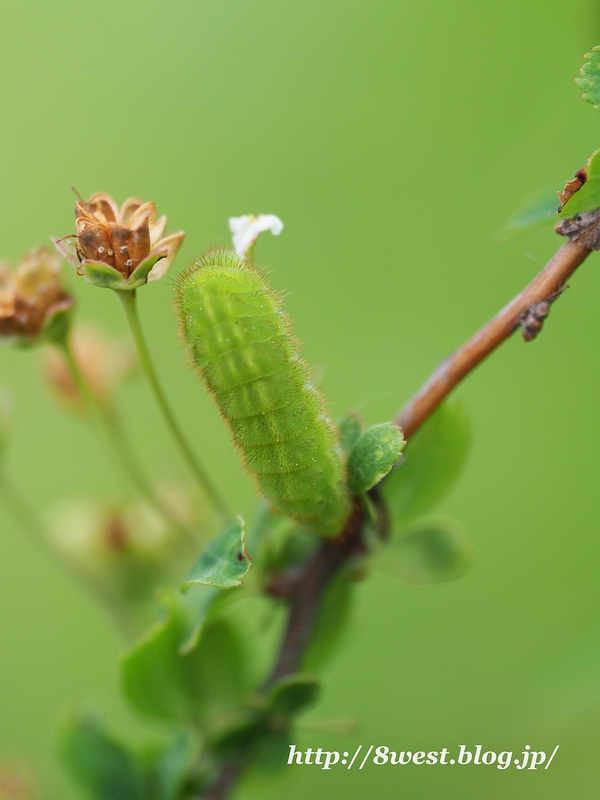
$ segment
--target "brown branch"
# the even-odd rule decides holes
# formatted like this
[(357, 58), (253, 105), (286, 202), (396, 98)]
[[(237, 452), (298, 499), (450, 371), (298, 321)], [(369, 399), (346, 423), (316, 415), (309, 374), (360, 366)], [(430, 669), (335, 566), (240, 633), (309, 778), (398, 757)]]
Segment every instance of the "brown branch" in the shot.
[[(412, 435), (458, 383), (526, 320), (536, 316), (537, 304), (549, 304), (564, 290), (566, 282), (591, 251), (569, 241), (555, 256), (533, 282), (483, 328), (436, 369), (429, 380), (394, 420), (402, 428), (406, 439)], [(324, 540), (306, 563), (289, 575), (273, 580), (273, 594), (280, 597), (286, 595), (290, 608), (288, 622), (276, 664), (263, 688), (265, 692), (278, 680), (294, 673), (299, 667), (313, 632), (322, 597), (330, 581), (349, 560), (364, 551), (365, 545), (362, 538), (364, 517), (361, 505), (357, 500), (343, 532), (338, 538)], [(236, 760), (224, 764), (213, 783), (202, 796), (203, 800), (225, 800), (243, 767), (243, 753)], [(380, 534), (385, 537), (385, 510), (379, 501), (376, 488), (372, 498), (378, 507), (383, 528)], [(537, 314), (540, 324), (548, 310), (546, 305), (542, 314)]]
[(405, 438), (409, 439), (458, 383), (517, 329), (527, 312), (539, 303), (552, 301), (563, 290), (568, 279), (588, 256), (590, 250), (571, 241), (564, 245), (536, 278), (486, 325), (459, 349), (440, 364), (423, 387), (405, 406), (394, 421), (402, 428)]
[(232, 789), (243, 769), (243, 761), (240, 757), (224, 764), (221, 768), (215, 780), (207, 790), (202, 795), (202, 800), (224, 800)]
[(288, 622), (276, 664), (264, 688), (266, 690), (277, 681), (296, 672), (312, 635), (317, 614), (323, 593), (328, 584), (342, 566), (351, 558), (364, 551), (364, 545), (361, 538), (364, 517), (360, 501), (356, 500), (351, 514), (341, 535), (334, 539), (325, 539), (304, 565), (301, 574), (294, 579), (289, 597), (290, 611)]

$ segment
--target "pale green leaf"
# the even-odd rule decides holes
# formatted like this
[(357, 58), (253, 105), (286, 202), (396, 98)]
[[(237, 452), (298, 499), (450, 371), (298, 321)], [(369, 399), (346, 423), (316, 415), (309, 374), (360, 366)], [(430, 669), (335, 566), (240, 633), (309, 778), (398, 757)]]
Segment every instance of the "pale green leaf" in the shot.
[(359, 437), (351, 450), (348, 462), (348, 480), (350, 488), (357, 494), (365, 493), (374, 486), (389, 473), (393, 466), (399, 459), (405, 443), (400, 429), (394, 423), (389, 422), (372, 426)]
[(443, 519), (433, 519), (422, 521), (404, 530), (400, 536), (393, 537), (389, 544), (381, 549), (375, 557), (374, 566), (389, 575), (405, 582), (418, 584), (446, 582), (460, 577), (471, 567), (473, 558), (471, 546), (462, 527), (455, 520)]
[(341, 419), (337, 424), (340, 442), (346, 456), (348, 458), (352, 450), (358, 440), (364, 429), (364, 424), (362, 418), (358, 414), (351, 412)]
[(465, 407), (460, 402), (446, 402), (435, 411), (416, 434), (412, 437), (399, 465), (384, 482), (382, 492), (394, 521), (406, 522), (416, 519), (429, 511), (442, 500), (458, 477), (466, 461), (471, 441), (471, 431)]
[(121, 665), (122, 688), (128, 700), (139, 712), (158, 720), (202, 723), (235, 706), (243, 694), (246, 658), (236, 633), (224, 619), (218, 617), (205, 626), (197, 646), (189, 653), (181, 654), (181, 645), (189, 631), (189, 620), (180, 600), (173, 598), (169, 600), (166, 616), (154, 625), (122, 658)]
[(201, 584), (225, 589), (241, 585), (242, 579), (247, 573), (251, 565), (251, 560), (245, 548), (244, 521), (238, 516), (214, 539), (209, 543), (200, 556), (184, 585)]
[(549, 194), (545, 194), (532, 200), (523, 207), (504, 227), (500, 232), (500, 238), (508, 238), (552, 221), (556, 221), (559, 203), (556, 192)]

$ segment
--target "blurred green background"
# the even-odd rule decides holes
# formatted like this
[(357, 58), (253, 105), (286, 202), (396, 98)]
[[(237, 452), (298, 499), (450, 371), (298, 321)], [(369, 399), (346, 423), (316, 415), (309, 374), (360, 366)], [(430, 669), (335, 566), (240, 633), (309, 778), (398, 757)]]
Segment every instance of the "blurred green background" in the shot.
[[(48, 3), (1, 0), (0, 5), (0, 252), (11, 260), (48, 237), (73, 232), (71, 183), (85, 196), (97, 191), (152, 200), (187, 237), (174, 273), (213, 243), (228, 242), (227, 217), (252, 212), (277, 213), (286, 223), (281, 238), (262, 237), (256, 256), (282, 291), (308, 361), (326, 369), (325, 389), (333, 417), (355, 408), (372, 424), (390, 418), (437, 363), (525, 285), (560, 245), (549, 227), (503, 243), (496, 232), (530, 195), (561, 188), (600, 143), (600, 115), (580, 100), (573, 79), (590, 47), (600, 42), (600, 8), (589, 0), (535, 0), (307, 1), (175, 0), (171, 3), (63, 0)], [(325, 675), (325, 699), (311, 717), (352, 716), (362, 725), (357, 737), (302, 733), (300, 745), (350, 751), (360, 742), (412, 750), (481, 744), (494, 751), (561, 747), (549, 771), (499, 771), (492, 767), (367, 767), (361, 772), (297, 768), (285, 797), (478, 798), (597, 798), (600, 788), (599, 510), (600, 273), (592, 255), (554, 309), (539, 339), (528, 346), (515, 336), (459, 390), (471, 411), (476, 438), (469, 465), (441, 510), (465, 522), (474, 543), (477, 563), (470, 575), (452, 584), (414, 589), (375, 575), (359, 587), (352, 632)], [(22, 758), (37, 772), (52, 797), (75, 798), (54, 758), (56, 724), (66, 710), (90, 698), (126, 731), (141, 730), (119, 697), (117, 659), (121, 644), (102, 609), (36, 547), (0, 508), (0, 757)], [(40, 389), (40, 352), (1, 351), (1, 383), (15, 398), (11, 472), (40, 510), (70, 496), (123, 496), (122, 478), (80, 422), (63, 414)], [(172, 309), (172, 285), (166, 280), (140, 291), (141, 315), (170, 396), (198, 451), (237, 511), (250, 515), (254, 492), (216, 412), (184, 358)], [(160, 476), (186, 478), (144, 386), (140, 381), (127, 387), (120, 401), (139, 451)], [(70, 277), (80, 300), (79, 317), (121, 334), (125, 327), (114, 296)], [(282, 788), (264, 785), (256, 796), (279, 799)]]

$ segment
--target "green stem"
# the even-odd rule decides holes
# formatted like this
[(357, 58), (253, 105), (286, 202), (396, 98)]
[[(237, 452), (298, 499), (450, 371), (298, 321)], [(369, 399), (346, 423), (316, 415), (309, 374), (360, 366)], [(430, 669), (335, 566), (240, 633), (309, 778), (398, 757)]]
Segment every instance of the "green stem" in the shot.
[(117, 291), (116, 293), (121, 301), (137, 350), (141, 366), (166, 424), (182, 456), (203, 492), (207, 494), (224, 519), (228, 517), (226, 506), (197, 460), (190, 447), (175, 418), (159, 380), (150, 356), (137, 311), (136, 296), (135, 291)]
[(7, 478), (4, 474), (0, 474), (0, 495), (4, 503), (20, 526), (26, 531), (33, 533), (39, 542), (47, 549), (46, 544), (47, 540), (44, 524), (36, 512)]
[(139, 465), (129, 446), (116, 414), (112, 409), (98, 398), (91, 388), (81, 370), (75, 358), (67, 336), (54, 342), (64, 356), (71, 374), (79, 391), (85, 406), (88, 411), (95, 413), (105, 432), (112, 448), (125, 473), (128, 474), (133, 484), (144, 498), (164, 517), (167, 522), (174, 525), (187, 536), (193, 538), (187, 527), (174, 517), (170, 511), (156, 494), (150, 482)]

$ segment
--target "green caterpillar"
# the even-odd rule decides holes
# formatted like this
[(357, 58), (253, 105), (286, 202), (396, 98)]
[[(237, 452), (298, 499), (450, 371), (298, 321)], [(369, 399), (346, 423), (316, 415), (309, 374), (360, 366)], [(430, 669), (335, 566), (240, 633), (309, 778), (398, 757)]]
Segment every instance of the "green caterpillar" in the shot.
[(183, 336), (191, 360), (198, 369), (229, 427), (234, 441), (240, 448), (247, 468), (255, 477), (261, 492), (276, 511), (293, 517), (306, 524), (315, 532), (326, 536), (339, 534), (349, 510), (349, 500), (345, 477), (345, 467), (332, 423), (327, 418), (321, 396), (309, 381), (308, 368), (299, 356), (287, 317), (281, 309), (279, 299), (261, 275), (232, 251), (216, 250), (206, 255), (179, 279), (176, 291), (176, 303)]

